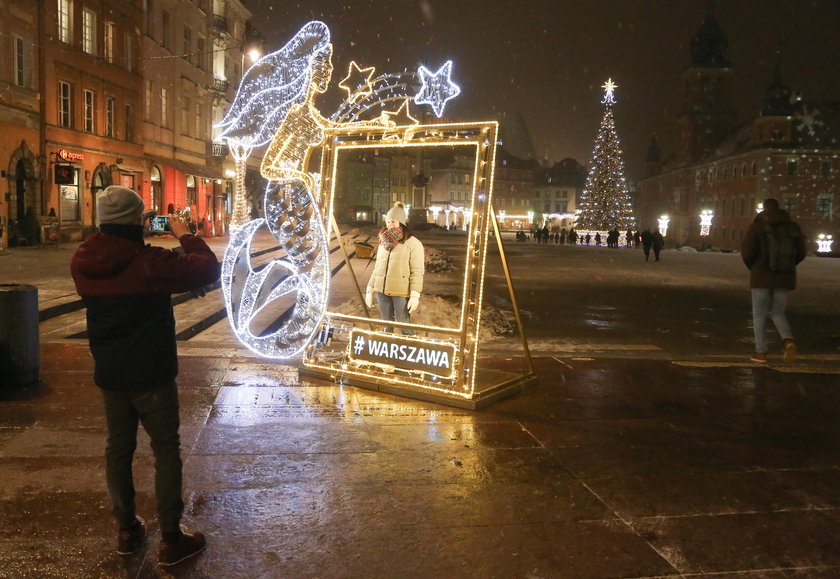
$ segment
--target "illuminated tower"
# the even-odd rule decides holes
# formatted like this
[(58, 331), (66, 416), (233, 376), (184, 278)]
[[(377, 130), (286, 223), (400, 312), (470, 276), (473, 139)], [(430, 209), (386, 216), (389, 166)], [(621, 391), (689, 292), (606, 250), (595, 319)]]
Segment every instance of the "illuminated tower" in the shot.
[(616, 130), (612, 106), (615, 102), (614, 91), (617, 87), (610, 78), (603, 87), (606, 93), (602, 102), (605, 106), (603, 118), (597, 135), (587, 178), (578, 206), (579, 214), (575, 224), (577, 229), (604, 231), (617, 228), (622, 231), (633, 227), (632, 206), (625, 177), (619, 140)]

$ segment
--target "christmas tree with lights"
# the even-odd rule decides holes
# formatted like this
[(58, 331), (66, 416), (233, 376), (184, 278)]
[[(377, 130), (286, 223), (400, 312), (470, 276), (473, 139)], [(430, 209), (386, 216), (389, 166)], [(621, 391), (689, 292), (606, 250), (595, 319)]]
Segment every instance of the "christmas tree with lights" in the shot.
[(612, 106), (615, 102), (614, 90), (617, 87), (610, 78), (603, 87), (606, 93), (602, 102), (606, 107), (596, 139), (588, 176), (577, 207), (579, 212), (575, 224), (576, 229), (583, 231), (606, 231), (615, 228), (622, 231), (635, 227), (631, 202), (625, 178), (620, 145), (616, 130)]

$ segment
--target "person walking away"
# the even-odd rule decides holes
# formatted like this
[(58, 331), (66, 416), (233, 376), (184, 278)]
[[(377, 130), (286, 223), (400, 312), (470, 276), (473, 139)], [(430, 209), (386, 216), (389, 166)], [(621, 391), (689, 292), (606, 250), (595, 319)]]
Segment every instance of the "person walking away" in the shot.
[[(402, 202), (396, 202), (386, 215), (385, 227), (379, 232), (380, 243), (377, 249), (374, 270), (366, 286), (365, 301), (367, 307), (372, 308), (375, 300), (380, 312), (380, 319), (409, 323), (411, 314), (418, 311), (425, 270), (423, 245), (412, 233), (406, 224), (406, 214)], [(405, 335), (413, 335), (411, 328), (402, 328), (401, 333)], [(392, 332), (394, 327), (386, 327), (385, 331)]]
[(770, 198), (763, 201), (763, 211), (757, 215), (742, 241), (741, 254), (744, 263), (750, 271), (750, 280), (755, 348), (750, 360), (766, 364), (768, 349), (766, 334), (766, 325), (768, 312), (782, 340), (783, 360), (787, 363), (794, 361), (796, 354), (796, 346), (785, 311), (790, 291), (796, 289), (796, 266), (806, 257), (806, 239), (797, 223), (792, 221), (788, 213), (780, 208), (777, 199)]
[(654, 252), (655, 260), (657, 263), (660, 259), (660, 253), (664, 246), (664, 239), (658, 228), (652, 233), (652, 248)]
[(649, 257), (651, 248), (653, 243), (653, 235), (649, 229), (644, 229), (640, 236), (645, 257), (645, 261), (649, 261)]
[(628, 230), (625, 237), (626, 241), (626, 247), (632, 247), (633, 243), (633, 232), (630, 230)]
[(182, 463), (180, 455), (178, 390), (175, 379), (178, 373), (175, 326), (170, 294), (195, 290), (215, 281), (220, 277), (220, 266), (215, 256), (202, 239), (190, 233), (187, 224), (179, 220), (170, 220), (171, 232), (180, 241), (180, 247), (174, 250), (144, 245), (142, 225), (146, 217), (143, 201), (135, 191), (122, 186), (109, 186), (97, 195), (96, 205), (100, 231), (89, 236), (82, 242), (73, 256), (70, 267), (75, 286), (85, 305), (90, 349), (95, 364), (94, 379), (102, 394), (108, 435), (105, 455), (106, 482), (113, 515), (118, 522), (117, 553), (130, 556), (144, 543), (146, 531), (142, 519), (137, 517), (132, 467), (139, 423), (147, 431), (155, 458), (155, 489), (158, 517), (162, 535), (159, 548), (159, 563), (167, 567), (202, 552), (206, 544), (201, 532), (187, 533), (180, 526), (184, 505), (182, 498)]

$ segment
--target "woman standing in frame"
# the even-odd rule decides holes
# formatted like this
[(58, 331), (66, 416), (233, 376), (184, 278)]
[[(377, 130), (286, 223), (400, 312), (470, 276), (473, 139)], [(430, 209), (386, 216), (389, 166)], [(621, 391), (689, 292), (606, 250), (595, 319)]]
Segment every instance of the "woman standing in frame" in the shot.
[[(375, 267), (367, 286), (365, 298), (366, 306), (373, 308), (375, 300), (379, 310), (381, 319), (410, 323), (410, 315), (418, 310), (424, 275), (424, 246), (412, 233), (406, 224), (407, 219), (403, 204), (398, 202), (387, 212), (385, 225), (378, 235), (380, 243), (377, 249)], [(400, 332), (405, 335), (413, 335), (413, 330), (403, 327)], [(393, 332), (393, 327), (387, 327), (386, 331)]]

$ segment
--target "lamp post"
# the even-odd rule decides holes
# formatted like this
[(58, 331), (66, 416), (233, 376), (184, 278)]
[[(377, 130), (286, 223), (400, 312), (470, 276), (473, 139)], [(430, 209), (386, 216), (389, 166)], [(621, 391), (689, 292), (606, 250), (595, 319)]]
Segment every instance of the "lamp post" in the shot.
[(714, 215), (713, 211), (709, 209), (701, 210), (700, 217), (700, 236), (702, 237), (709, 236), (710, 232), (710, 229)]
[(661, 234), (664, 238), (667, 234), (667, 231), (670, 220), (669, 215), (662, 215), (658, 220), (658, 226)]
[[(253, 147), (250, 143), (234, 143), (229, 140), (229, 149), (235, 163), (235, 175), (233, 192), (232, 213), (230, 224), (232, 228), (241, 227), (250, 219), (250, 212), (247, 206), (246, 197), (245, 179), (247, 168), (247, 161)], [(245, 65), (246, 53), (252, 66), (262, 55), (261, 40), (255, 30), (247, 27), (240, 46), (241, 50), (240, 85), (245, 72)]]

